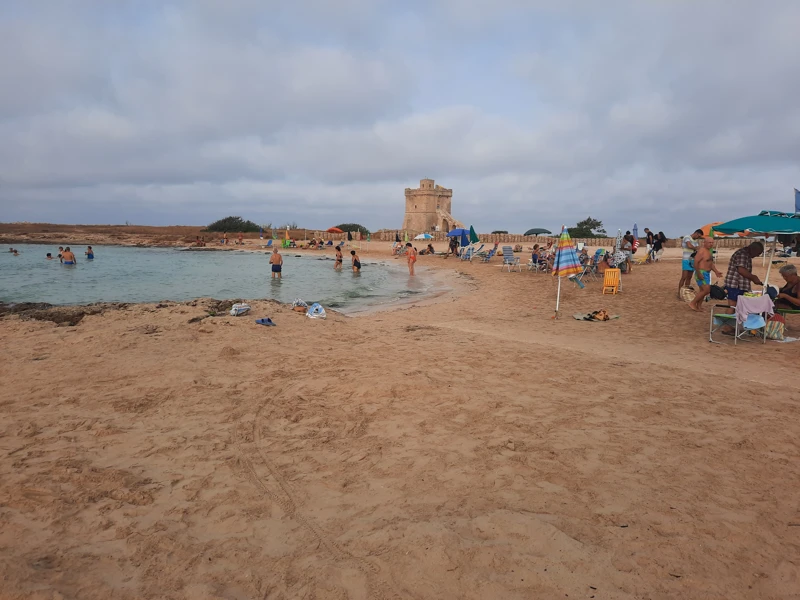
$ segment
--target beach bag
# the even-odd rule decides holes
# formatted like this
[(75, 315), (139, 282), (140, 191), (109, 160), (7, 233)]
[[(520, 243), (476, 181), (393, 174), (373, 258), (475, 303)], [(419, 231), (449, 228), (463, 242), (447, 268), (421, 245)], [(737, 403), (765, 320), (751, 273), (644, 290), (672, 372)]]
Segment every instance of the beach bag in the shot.
[(725, 289), (718, 285), (714, 284), (715, 285), (711, 285), (710, 292), (710, 297), (714, 300), (723, 300), (727, 298), (727, 294)]
[(292, 303), (292, 308), (297, 307), (308, 308), (308, 304), (301, 299), (300, 298), (296, 298)]
[(310, 318), (315, 318), (326, 319), (326, 313), (323, 307), (318, 303), (313, 303), (308, 309), (306, 315)]
[(782, 341), (784, 340), (785, 324), (785, 316), (775, 314), (767, 321), (766, 328), (766, 335), (768, 339)]
[(230, 316), (240, 316), (245, 314), (250, 311), (250, 306), (244, 303), (238, 303), (233, 305), (230, 311)]

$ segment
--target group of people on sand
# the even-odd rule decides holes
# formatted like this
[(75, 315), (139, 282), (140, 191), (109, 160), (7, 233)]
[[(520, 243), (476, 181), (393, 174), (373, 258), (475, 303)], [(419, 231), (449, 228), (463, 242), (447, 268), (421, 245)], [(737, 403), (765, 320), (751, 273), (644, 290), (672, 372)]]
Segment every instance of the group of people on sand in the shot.
[[(700, 311), (702, 304), (711, 293), (712, 289), (711, 276), (712, 271), (718, 278), (724, 278), (724, 290), (727, 296), (727, 302), (730, 307), (736, 307), (738, 298), (752, 292), (752, 285), (763, 286), (762, 280), (753, 273), (753, 259), (762, 255), (764, 251), (763, 242), (757, 241), (735, 251), (732, 255), (725, 275), (717, 268), (712, 251), (713, 239), (705, 236), (702, 230), (698, 229), (682, 239), (682, 273), (679, 285), (679, 299), (684, 288), (691, 288), (692, 278), (698, 289), (694, 298), (688, 304), (693, 311)], [(795, 264), (786, 264), (778, 270), (786, 284), (775, 293), (775, 289), (765, 291), (773, 298), (776, 308), (791, 310), (800, 309), (800, 280)]]
[[(239, 232), (235, 241), (235, 245), (244, 245), (244, 237), (243, 232)], [(223, 236), (218, 243), (221, 245), (229, 245), (229, 240), (227, 232), (223, 232)], [(195, 244), (205, 246), (205, 239), (203, 236), (202, 240), (198, 237)]]
[[(69, 246), (65, 247), (59, 246), (57, 258), (52, 256), (52, 253), (46, 253), (46, 260), (55, 260), (55, 258), (59, 259), (61, 264), (69, 266), (77, 264), (77, 259), (74, 253)], [(94, 260), (95, 256), (94, 251), (91, 245), (88, 245), (85, 253), (86, 260)]]

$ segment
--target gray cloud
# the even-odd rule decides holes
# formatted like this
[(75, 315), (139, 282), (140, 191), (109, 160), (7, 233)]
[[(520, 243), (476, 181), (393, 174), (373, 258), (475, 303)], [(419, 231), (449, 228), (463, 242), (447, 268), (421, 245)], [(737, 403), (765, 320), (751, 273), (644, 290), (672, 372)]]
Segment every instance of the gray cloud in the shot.
[(337, 3), (229, 2), (103, 3), (88, 1), (73, 4), (12, 2), (0, 30), (0, 206), (6, 219), (82, 221), (205, 222), (232, 210), (261, 221), (291, 219), (322, 228), (332, 221), (356, 220), (374, 227), (399, 225), (404, 190), (426, 175), (455, 190), (455, 214), (482, 229), (568, 224), (589, 214), (603, 219), (611, 229), (630, 227), (635, 219), (675, 235), (695, 225), (770, 208), (791, 208), (791, 188), (800, 184), (800, 55), (794, 48), (800, 5), (790, 1), (675, 3), (603, 3), (602, 10), (586, 2), (444, 1), (417, 6), (355, 0)]

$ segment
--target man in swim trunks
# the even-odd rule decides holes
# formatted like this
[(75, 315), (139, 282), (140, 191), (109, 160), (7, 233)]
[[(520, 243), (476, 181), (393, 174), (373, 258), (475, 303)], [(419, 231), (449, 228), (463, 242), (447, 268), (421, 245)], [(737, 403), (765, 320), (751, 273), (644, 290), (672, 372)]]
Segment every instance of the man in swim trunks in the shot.
[(698, 291), (695, 297), (688, 305), (692, 310), (699, 311), (701, 304), (710, 293), (711, 289), (711, 270), (715, 273), (717, 277), (722, 277), (722, 273), (717, 269), (712, 257), (711, 250), (713, 243), (713, 239), (707, 237), (703, 241), (694, 258), (694, 277), (695, 281), (698, 286)]
[(410, 242), (406, 244), (407, 262), (410, 276), (415, 276), (414, 267), (415, 263), (417, 260), (417, 252)]
[(352, 268), (353, 272), (360, 272), (361, 266), (360, 259), (355, 250), (351, 250), (352, 264)]
[(270, 257), (270, 261), (272, 273), (271, 277), (274, 279), (282, 279), (282, 269), (283, 259), (279, 252), (277, 247), (273, 249), (272, 257)]
[(87, 250), (86, 250), (85, 254), (88, 260), (92, 260), (94, 259), (94, 255), (93, 251), (92, 246), (87, 246)]
[(74, 254), (71, 250), (70, 247), (66, 247), (63, 252), (61, 256), (62, 256), (62, 263), (65, 265), (75, 265), (77, 262), (76, 258)]
[(334, 269), (337, 270), (341, 270), (342, 268), (343, 262), (343, 258), (340, 246), (336, 246), (336, 255)]
[(682, 260), (682, 275), (679, 285), (678, 298), (682, 300), (681, 291), (684, 287), (690, 287), (694, 266), (692, 263), (692, 255), (698, 248), (700, 244), (696, 241), (703, 237), (703, 231), (699, 229), (689, 235), (683, 237), (681, 246), (683, 251)]

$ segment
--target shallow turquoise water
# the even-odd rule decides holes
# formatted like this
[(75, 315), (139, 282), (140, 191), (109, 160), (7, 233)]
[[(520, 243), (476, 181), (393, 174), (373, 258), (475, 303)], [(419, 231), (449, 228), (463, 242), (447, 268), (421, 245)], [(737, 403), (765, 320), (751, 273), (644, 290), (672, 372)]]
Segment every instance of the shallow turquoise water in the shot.
[(46, 245), (15, 245), (21, 254), (15, 258), (5, 247), (0, 254), (0, 302), (45, 302), (60, 305), (100, 302), (155, 302), (163, 300), (183, 301), (200, 297), (257, 299), (268, 298), (289, 302), (298, 297), (309, 303), (320, 302), (325, 307), (350, 312), (399, 301), (427, 293), (433, 288), (428, 278), (420, 275), (411, 279), (403, 267), (365, 261), (361, 274), (351, 273), (349, 255), (341, 272), (333, 271), (333, 253), (297, 257), (292, 254), (284, 254), (283, 280), (271, 281), (267, 254), (259, 253), (216, 251), (197, 252), (172, 249), (94, 246), (96, 259), (85, 261), (83, 246), (72, 248), (78, 258), (77, 266), (62, 266), (57, 258), (51, 261), (45, 259), (47, 251), (57, 256), (57, 247)]

